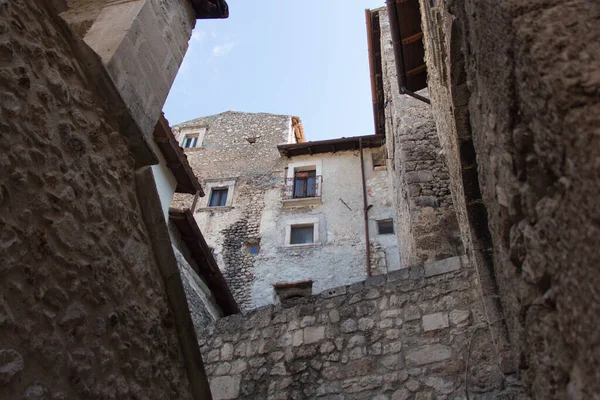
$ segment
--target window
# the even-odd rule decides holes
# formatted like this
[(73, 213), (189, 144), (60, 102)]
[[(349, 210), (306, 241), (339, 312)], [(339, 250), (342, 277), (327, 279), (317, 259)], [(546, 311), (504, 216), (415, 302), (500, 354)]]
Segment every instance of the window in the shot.
[(290, 243), (291, 245), (304, 244), (310, 244), (314, 243), (314, 223), (309, 225), (297, 225), (291, 226)]
[(222, 207), (226, 205), (228, 190), (227, 188), (221, 188), (219, 189), (212, 189), (211, 195), (209, 203), (209, 207)]
[(385, 153), (383, 149), (373, 150), (372, 154), (373, 168), (376, 169), (379, 167), (385, 167), (386, 165), (386, 157)]
[(310, 170), (306, 171), (296, 171), (294, 174), (294, 198), (316, 197), (317, 191), (317, 181), (316, 170)]
[(381, 235), (388, 234), (392, 234), (394, 233), (393, 220), (391, 219), (386, 219), (388, 220), (383, 220), (377, 221), (378, 233)]
[(192, 148), (196, 147), (198, 140), (198, 134), (189, 134), (185, 136), (183, 143), (183, 147), (186, 148)]
[(259, 254), (260, 250), (260, 243), (256, 242), (252, 242), (254, 243), (248, 243), (247, 245), (247, 249), (248, 253), (252, 255), (256, 255)]

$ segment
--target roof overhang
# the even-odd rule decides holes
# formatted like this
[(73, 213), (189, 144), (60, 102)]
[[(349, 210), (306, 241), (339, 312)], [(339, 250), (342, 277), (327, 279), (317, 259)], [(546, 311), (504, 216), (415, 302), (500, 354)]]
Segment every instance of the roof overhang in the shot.
[(427, 87), (427, 70), (424, 58), (423, 32), (421, 26), (421, 17), (419, 0), (386, 0), (397, 70), (398, 70), (398, 82), (402, 94), (404, 88), (412, 92), (416, 92)]
[(229, 12), (228, 5), (225, 0), (190, 0), (195, 11), (196, 19), (224, 19), (229, 17)]
[(189, 250), (192, 258), (195, 263), (193, 267), (195, 271), (204, 281), (215, 297), (217, 304), (227, 316), (241, 312), (201, 232), (190, 210), (179, 210), (171, 208), (169, 211), (169, 218), (175, 225), (183, 241)]
[(369, 62), (372, 98), (374, 122), (375, 126), (375, 134), (385, 136), (385, 99), (383, 81), (383, 74), (382, 70), (380, 30), (379, 14), (379, 10), (369, 10), (365, 10), (367, 30)]
[(300, 143), (278, 145), (277, 147), (282, 157), (283, 156), (290, 157), (299, 155), (323, 153), (353, 150), (358, 150), (361, 143), (363, 148), (374, 147), (381, 147), (384, 143), (384, 137), (381, 135), (370, 135), (366, 136), (361, 136), (328, 140), (318, 141), (312, 141)]
[(177, 183), (176, 192), (181, 193), (195, 194), (199, 192), (200, 196), (204, 196), (203, 190), (188, 161), (186, 156), (180, 147), (164, 115), (161, 115), (155, 127), (153, 138), (156, 144), (160, 150), (169, 168), (176, 179)]

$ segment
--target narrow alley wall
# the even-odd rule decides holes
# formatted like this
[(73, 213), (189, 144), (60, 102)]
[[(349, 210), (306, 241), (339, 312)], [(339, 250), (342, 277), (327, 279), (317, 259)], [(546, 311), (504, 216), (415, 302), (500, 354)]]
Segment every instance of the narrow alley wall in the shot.
[(214, 399), (304, 399), (321, 397), (331, 399), (445, 399), (464, 398), (466, 369), (470, 399), (523, 398), (513, 376), (503, 376), (499, 369), (487, 326), (484, 322), (473, 269), (458, 256), (419, 267), (399, 270), (350, 285), (328, 290), (317, 296), (291, 301), (280, 306), (269, 306), (255, 310), (246, 315), (236, 315), (221, 319), (199, 336)]
[(47, 1), (0, 1), (0, 230), (0, 399), (146, 398), (151, 399), (190, 398), (190, 389), (166, 294), (141, 216), (135, 189), (134, 174), (135, 166), (123, 137), (98, 93), (90, 91), (95, 85), (74, 52), (73, 37), (64, 23), (51, 11)]
[[(388, 15), (385, 7), (377, 10), (379, 18), (383, 81), (386, 104), (385, 113), (385, 125), (390, 173), (394, 204), (397, 211), (396, 221), (402, 264), (408, 266), (445, 258), (464, 253), (451, 195), (448, 170), (444, 162), (433, 116), (430, 105), (405, 95), (400, 94), (397, 81), (397, 75)], [(425, 89), (421, 95), (428, 96)]]
[(536, 399), (592, 399), (600, 393), (600, 354), (597, 337), (600, 320), (600, 271), (600, 237), (598, 200), (600, 193), (599, 163), (600, 145), (600, 46), (600, 6), (599, 2), (580, 0), (535, 2), (482, 0), (449, 3), (421, 1), (431, 96), (440, 136), (451, 170), (452, 191), (457, 206), (463, 238), (474, 260), (488, 276), (482, 280), (483, 291), (495, 290), (500, 295), (514, 355), (525, 387)]

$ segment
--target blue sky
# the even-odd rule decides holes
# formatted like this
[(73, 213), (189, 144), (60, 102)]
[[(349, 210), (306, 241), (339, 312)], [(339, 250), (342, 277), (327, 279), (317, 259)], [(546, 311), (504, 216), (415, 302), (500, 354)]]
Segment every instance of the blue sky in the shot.
[(171, 125), (195, 118), (230, 110), (295, 115), (302, 119), (307, 140), (315, 140), (373, 134), (373, 124), (364, 9), (384, 6), (385, 0), (229, 0), (230, 18), (223, 20), (198, 20), (187, 53), (163, 110)]

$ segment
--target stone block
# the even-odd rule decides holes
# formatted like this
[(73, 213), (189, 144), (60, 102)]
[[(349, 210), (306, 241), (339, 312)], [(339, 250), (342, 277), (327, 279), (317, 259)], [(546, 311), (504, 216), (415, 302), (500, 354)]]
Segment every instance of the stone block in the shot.
[(320, 293), (320, 296), (324, 298), (330, 298), (339, 296), (344, 295), (347, 293), (347, 287), (345, 286), (335, 288), (327, 289)]
[(287, 371), (285, 367), (285, 363), (276, 363), (271, 370), (270, 375), (275, 376), (283, 376), (287, 375)]
[(425, 264), (424, 267), (425, 273), (425, 277), (430, 277), (447, 273), (456, 271), (461, 268), (461, 257), (457, 256), (456, 257), (452, 257)]
[(374, 322), (373, 319), (369, 318), (360, 318), (358, 322), (358, 326), (359, 330), (364, 331), (370, 330), (374, 326)]
[(433, 180), (433, 173), (430, 171), (410, 171), (412, 172), (407, 172), (405, 175), (406, 182), (410, 184), (411, 183), (420, 183), (429, 182)]
[(468, 310), (455, 310), (451, 312), (450, 311), (449, 317), (450, 323), (455, 326), (465, 326), (468, 324), (470, 315), (470, 311)]
[(355, 320), (351, 319), (346, 319), (342, 324), (340, 328), (341, 332), (344, 333), (351, 333), (357, 331), (357, 324)]
[(450, 380), (439, 377), (429, 377), (425, 379), (425, 384), (430, 387), (434, 389), (438, 394), (446, 395), (451, 394), (454, 390), (454, 383)]
[(452, 351), (450, 347), (440, 344), (435, 344), (433, 345), (427, 345), (408, 351), (406, 357), (407, 363), (411, 366), (419, 366), (433, 363), (450, 359), (452, 355)]
[(387, 276), (388, 282), (393, 282), (401, 280), (405, 280), (409, 278), (409, 269), (407, 268), (401, 268), (403, 269), (396, 270), (389, 272)]
[(432, 314), (426, 315), (422, 317), (423, 330), (426, 332), (434, 330), (442, 329), (450, 327), (449, 326), (448, 312), (440, 312)]
[(293, 333), (292, 344), (292, 346), (297, 347), (303, 344), (304, 342), (303, 337), (304, 335), (302, 330), (298, 330)]
[(210, 387), (213, 399), (214, 400), (229, 400), (238, 398), (240, 390), (241, 377), (238, 375), (236, 376), (222, 376), (211, 379), (210, 383)]
[(383, 367), (389, 370), (398, 370), (404, 367), (404, 363), (402, 359), (401, 354), (391, 354), (381, 358), (381, 363)]
[(306, 344), (310, 344), (315, 343), (325, 338), (325, 327), (323, 326), (315, 326), (313, 327), (308, 327), (304, 328), (304, 343)]
[(405, 389), (401, 389), (396, 391), (392, 394), (391, 400), (408, 400), (410, 397), (410, 392)]
[(232, 359), (233, 355), (234, 349), (233, 345), (230, 343), (225, 343), (221, 349), (221, 360), (227, 361)]
[(329, 319), (331, 323), (335, 323), (339, 322), (340, 318), (340, 315), (338, 311), (334, 309), (329, 311)]
[(377, 275), (379, 276), (374, 276), (370, 277), (365, 280), (365, 286), (368, 287), (377, 287), (385, 285), (387, 279), (385, 275)]

